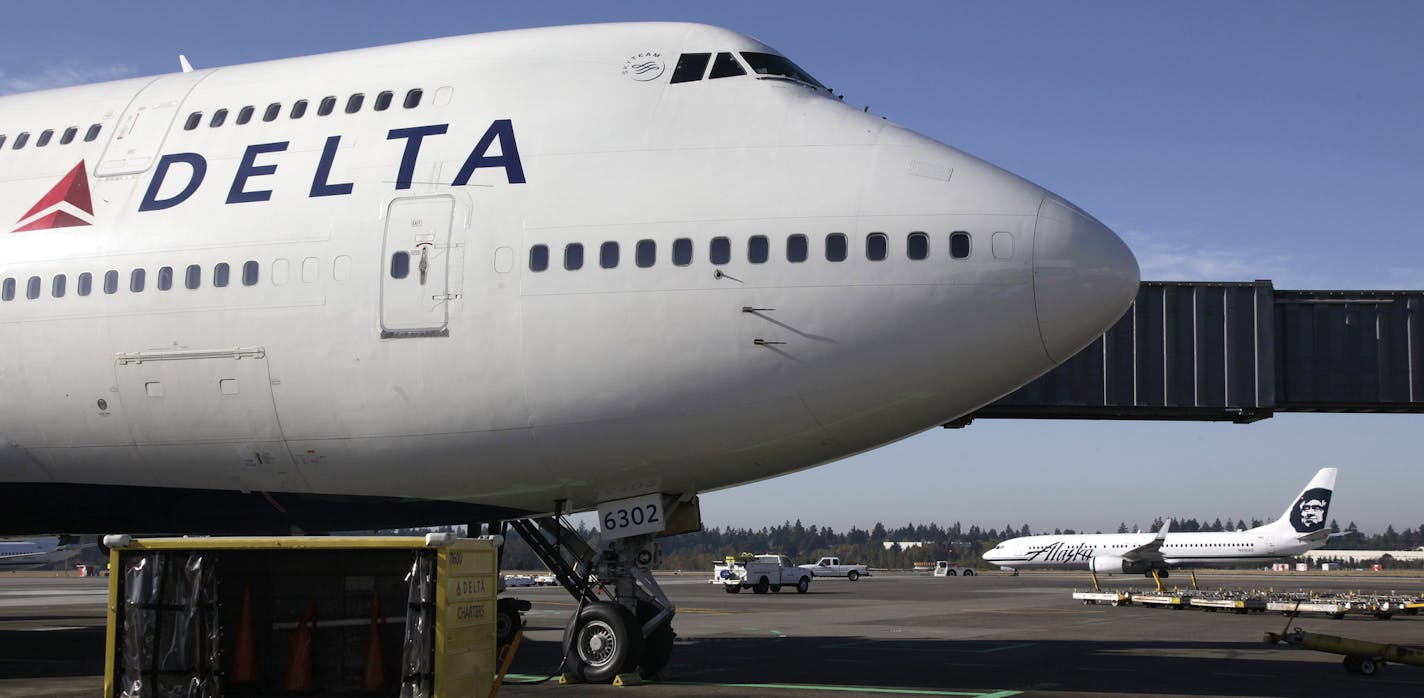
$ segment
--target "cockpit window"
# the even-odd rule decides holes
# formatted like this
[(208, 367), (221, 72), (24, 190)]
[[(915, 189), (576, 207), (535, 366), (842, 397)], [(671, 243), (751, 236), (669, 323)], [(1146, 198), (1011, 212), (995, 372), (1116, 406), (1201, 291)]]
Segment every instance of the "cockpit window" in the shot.
[(671, 78), (671, 84), (701, 80), (704, 74), (711, 55), (710, 53), (689, 53), (681, 55)]
[(717, 54), (709, 78), (713, 79), (745, 75), (746, 71), (731, 53), (725, 52)]
[(823, 90), (827, 88), (787, 58), (779, 55), (753, 52), (741, 52), (742, 57), (757, 75), (766, 78), (780, 78), (793, 80)]

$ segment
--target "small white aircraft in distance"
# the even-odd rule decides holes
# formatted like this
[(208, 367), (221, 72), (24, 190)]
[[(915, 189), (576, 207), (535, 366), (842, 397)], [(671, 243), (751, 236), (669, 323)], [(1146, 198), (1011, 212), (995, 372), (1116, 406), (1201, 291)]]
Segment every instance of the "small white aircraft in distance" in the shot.
[(53, 563), (62, 562), (75, 556), (78, 552), (77, 546), (71, 543), (67, 543), (62, 540), (52, 541), (24, 540), (26, 541), (0, 540), (0, 570), (19, 570), (32, 569)]
[[(633, 666), (656, 672), (671, 651), (671, 604), (645, 572), (654, 536), (701, 528), (697, 494), (825, 464), (939, 426), (1009, 393), (1071, 357), (1118, 320), (1136, 296), (1140, 272), (1131, 251), (1108, 227), (1046, 188), (847, 103), (773, 47), (734, 31), (687, 23), (633, 23), (532, 29), (409, 43), (0, 97), (0, 527), (12, 533), (285, 533), (503, 521), (571, 535), (557, 514), (595, 509), (610, 553), (597, 557), (621, 612), (594, 598), (574, 642), (625, 642), (582, 663), (584, 679), (605, 680)], [(641, 625), (647, 652), (625, 641)]]
[(1279, 519), (1259, 527), (1229, 532), (1197, 532), (1169, 533), (1170, 519), (1156, 533), (1046, 535), (1023, 536), (1004, 541), (982, 556), (985, 561), (1011, 570), (1039, 568), (1089, 570), (1096, 574), (1142, 574), (1146, 576), (1165, 576), (1169, 569), (1253, 565), (1293, 556), (1323, 546), (1332, 534), (1326, 527), (1328, 510), (1337, 475), (1337, 468), (1322, 468), (1313, 478), (1297, 498), (1292, 501)]

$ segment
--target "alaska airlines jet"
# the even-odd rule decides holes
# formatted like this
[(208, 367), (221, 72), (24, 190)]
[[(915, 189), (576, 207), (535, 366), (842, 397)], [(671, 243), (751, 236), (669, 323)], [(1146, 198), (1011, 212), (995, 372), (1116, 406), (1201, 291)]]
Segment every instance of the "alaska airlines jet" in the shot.
[(1049, 371), (1105, 331), (1130, 306), (1140, 278), (1133, 254), (1104, 224), (1041, 186), (845, 103), (785, 55), (739, 33), (702, 25), (645, 23), (535, 29), (450, 38), (3, 97), (0, 101), (0, 508), (9, 531), (284, 532), (525, 519), (598, 508), (606, 539), (623, 541), (603, 579), (625, 579), (679, 507), (696, 528), (696, 493), (774, 477), (859, 453), (951, 421)]
[(1180, 568), (1254, 565), (1297, 555), (1323, 546), (1331, 535), (1326, 526), (1328, 510), (1337, 474), (1337, 468), (1322, 468), (1277, 521), (1251, 529), (1231, 532), (1169, 533), (1170, 519), (1157, 533), (1024, 536), (1005, 541), (983, 555), (985, 561), (1013, 569), (1049, 568), (1088, 570), (1098, 573), (1151, 575), (1153, 571)]

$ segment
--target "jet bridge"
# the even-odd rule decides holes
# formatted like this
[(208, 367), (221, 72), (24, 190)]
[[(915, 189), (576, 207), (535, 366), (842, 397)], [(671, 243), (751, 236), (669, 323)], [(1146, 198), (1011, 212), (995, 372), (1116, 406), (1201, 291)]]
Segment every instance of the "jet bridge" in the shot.
[(1276, 290), (1268, 279), (1251, 282), (1143, 282), (1133, 305), (1108, 332), (1061, 366), (998, 401), (944, 427), (957, 428), (982, 418), (1134, 419), (1249, 423), (1285, 412), (1424, 413), (1424, 374), (1420, 354), (1424, 339), (1418, 320), (1424, 291)]

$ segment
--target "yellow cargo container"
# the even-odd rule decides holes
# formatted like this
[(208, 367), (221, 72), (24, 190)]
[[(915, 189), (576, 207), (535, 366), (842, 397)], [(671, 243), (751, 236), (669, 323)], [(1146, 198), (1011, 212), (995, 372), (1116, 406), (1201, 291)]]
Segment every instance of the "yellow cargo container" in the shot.
[(433, 534), (427, 537), (331, 536), (146, 538), (108, 536), (111, 554), (104, 696), (111, 698), (167, 695), (183, 686), (184, 695), (237, 696), (285, 692), (406, 696), (434, 698), (488, 694), (494, 676), (497, 575), (496, 541)]

